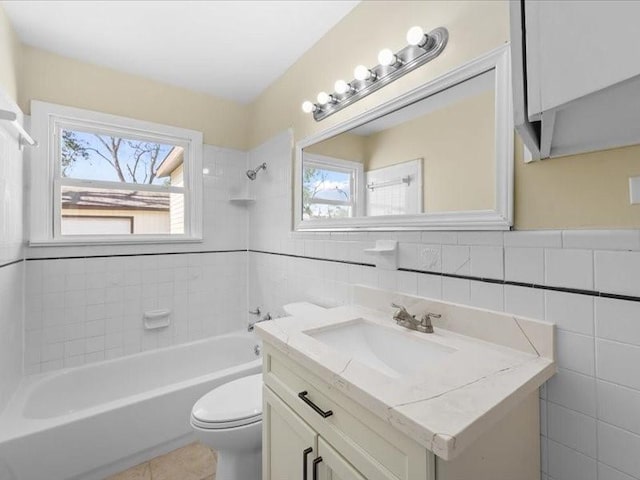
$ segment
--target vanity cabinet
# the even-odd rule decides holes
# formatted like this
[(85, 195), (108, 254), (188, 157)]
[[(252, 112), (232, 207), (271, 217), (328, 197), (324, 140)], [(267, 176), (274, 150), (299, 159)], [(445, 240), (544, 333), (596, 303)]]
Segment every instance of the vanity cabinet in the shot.
[(266, 440), (264, 452), (265, 468), (265, 479), (292, 480), (308, 479), (325, 480), (367, 480), (359, 472), (292, 410), (267, 387), (264, 387), (264, 435)]
[(451, 461), (442, 461), (418, 442), (404, 434), (345, 395), (337, 387), (327, 383), (265, 341), (263, 372), (264, 385), (263, 434), (263, 480), (515, 480), (539, 480), (539, 424), (537, 391), (531, 394), (491, 430), (479, 438), (477, 442)]
[(558, 1), (514, 0), (510, 2), (512, 64), (513, 71), (515, 124), (529, 150), (541, 158), (554, 157), (640, 143), (637, 127), (640, 117), (640, 57), (637, 53), (638, 22), (640, 18), (640, 2), (593, 0)]

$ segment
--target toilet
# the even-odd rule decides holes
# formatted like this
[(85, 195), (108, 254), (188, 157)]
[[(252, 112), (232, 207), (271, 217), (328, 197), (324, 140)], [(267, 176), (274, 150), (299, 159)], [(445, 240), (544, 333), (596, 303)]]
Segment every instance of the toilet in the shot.
[(217, 387), (199, 399), (193, 407), (191, 414), (191, 425), (197, 438), (204, 444), (217, 451), (218, 457), (216, 480), (257, 480), (261, 479), (262, 413), (262, 374), (256, 374), (228, 382)]

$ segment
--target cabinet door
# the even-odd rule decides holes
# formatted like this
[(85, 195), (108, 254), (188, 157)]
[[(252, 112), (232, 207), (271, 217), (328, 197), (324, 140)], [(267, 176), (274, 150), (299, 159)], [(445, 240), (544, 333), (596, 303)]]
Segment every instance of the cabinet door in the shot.
[(314, 465), (313, 480), (368, 480), (362, 475), (321, 437), (318, 437), (318, 455), (314, 460)]
[(263, 480), (311, 480), (311, 465), (313, 460), (317, 455), (317, 434), (277, 396), (266, 386), (263, 389)]

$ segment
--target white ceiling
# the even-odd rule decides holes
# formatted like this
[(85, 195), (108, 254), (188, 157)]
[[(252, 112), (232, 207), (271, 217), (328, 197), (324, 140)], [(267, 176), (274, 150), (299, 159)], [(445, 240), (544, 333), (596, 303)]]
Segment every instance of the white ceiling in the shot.
[(244, 103), (250, 102), (282, 74), (307, 50), (360, 2), (351, 0), (322, 1), (93, 1), (2, 1), (1, 3), (20, 38), (24, 43), (69, 57)]

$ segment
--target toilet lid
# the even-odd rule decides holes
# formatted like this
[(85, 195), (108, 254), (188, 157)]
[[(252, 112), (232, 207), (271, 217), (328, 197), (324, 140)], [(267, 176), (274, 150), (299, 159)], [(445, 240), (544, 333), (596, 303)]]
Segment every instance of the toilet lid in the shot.
[(245, 425), (259, 421), (262, 413), (262, 374), (255, 374), (220, 385), (199, 399), (192, 409), (192, 420), (195, 425), (205, 428), (228, 428)]

